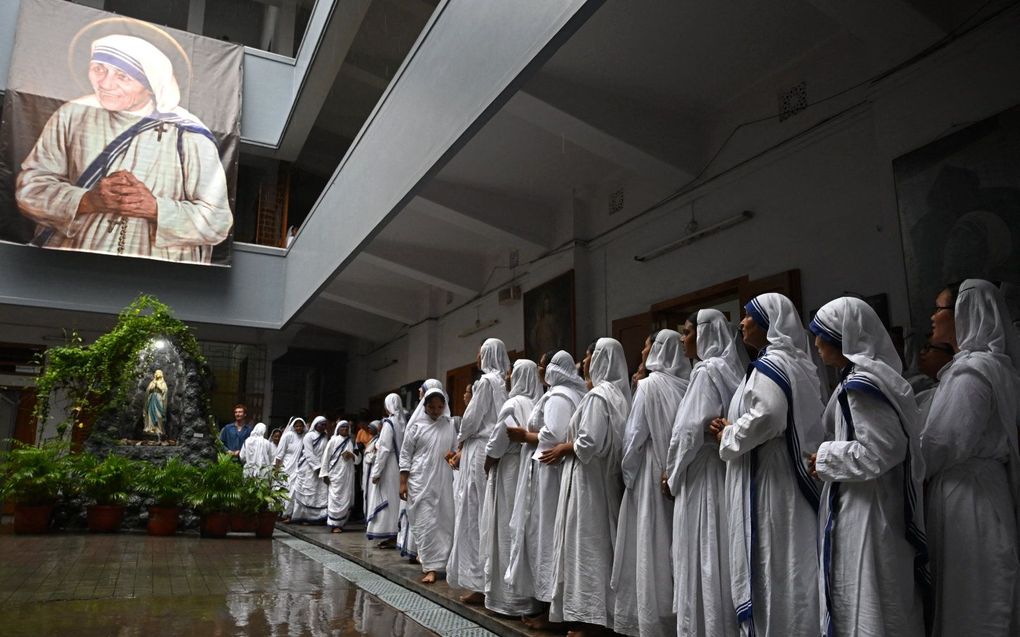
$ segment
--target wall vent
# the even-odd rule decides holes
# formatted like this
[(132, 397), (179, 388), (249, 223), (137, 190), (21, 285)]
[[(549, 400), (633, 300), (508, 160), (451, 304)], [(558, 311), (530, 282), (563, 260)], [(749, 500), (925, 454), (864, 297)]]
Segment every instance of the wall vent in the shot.
[(801, 82), (785, 90), (777, 93), (777, 97), (779, 113), (778, 118), (781, 122), (791, 117), (804, 110), (808, 107), (808, 99), (806, 89), (806, 82)]
[(609, 195), (609, 214), (612, 215), (621, 211), (624, 207), (624, 191), (622, 188)]

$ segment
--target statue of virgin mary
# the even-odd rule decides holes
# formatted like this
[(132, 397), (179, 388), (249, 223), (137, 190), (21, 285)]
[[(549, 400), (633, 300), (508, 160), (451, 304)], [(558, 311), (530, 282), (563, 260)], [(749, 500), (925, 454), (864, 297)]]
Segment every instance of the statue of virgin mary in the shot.
[(144, 423), (144, 433), (156, 435), (160, 439), (166, 435), (165, 429), (166, 413), (166, 402), (168, 390), (162, 370), (156, 370), (153, 378), (147, 388), (145, 405), (143, 413)]

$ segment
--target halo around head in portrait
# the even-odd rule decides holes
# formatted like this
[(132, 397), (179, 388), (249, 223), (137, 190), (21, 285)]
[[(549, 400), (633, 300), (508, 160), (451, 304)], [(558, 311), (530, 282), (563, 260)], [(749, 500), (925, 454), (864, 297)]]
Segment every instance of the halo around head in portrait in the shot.
[[(88, 66), (93, 58), (96, 44), (111, 45), (121, 53), (134, 58), (135, 66), (142, 69), (154, 91), (154, 100), (160, 112), (167, 112), (178, 106), (182, 95), (187, 95), (192, 76), (191, 61), (186, 51), (176, 39), (164, 29), (149, 23), (122, 16), (111, 16), (90, 23), (77, 32), (68, 47), (68, 70), (78, 87), (86, 93), (93, 93), (88, 81)], [(155, 67), (147, 70), (146, 64), (152, 65), (152, 60), (158, 60), (154, 53), (167, 62), (163, 70)], [(155, 85), (168, 75), (174, 84), (161, 89)], [(138, 46), (133, 40), (144, 42), (150, 48)], [(162, 62), (156, 61), (155, 66), (161, 66)], [(172, 101), (171, 107), (163, 108)], [(132, 38), (127, 41), (120, 38)]]

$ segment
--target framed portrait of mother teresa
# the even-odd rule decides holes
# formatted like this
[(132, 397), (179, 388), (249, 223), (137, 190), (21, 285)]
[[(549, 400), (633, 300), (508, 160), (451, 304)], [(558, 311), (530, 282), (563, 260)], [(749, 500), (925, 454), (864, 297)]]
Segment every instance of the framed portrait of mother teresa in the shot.
[(22, 0), (0, 129), (0, 240), (43, 248), (117, 255), (184, 263), (226, 266), (230, 265), (240, 129), (243, 47), (56, 0)]

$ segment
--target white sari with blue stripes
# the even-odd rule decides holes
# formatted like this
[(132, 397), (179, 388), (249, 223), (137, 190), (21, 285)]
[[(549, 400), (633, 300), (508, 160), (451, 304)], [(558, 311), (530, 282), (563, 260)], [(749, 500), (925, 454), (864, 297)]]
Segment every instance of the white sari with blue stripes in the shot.
[[(869, 374), (853, 371), (842, 380), (830, 400), (823, 420), (835, 439), (821, 444), (816, 461), (817, 476), (824, 481), (819, 519), (821, 631), (823, 635), (868, 634), (919, 636), (924, 634), (922, 587), (931, 586), (926, 564), (927, 552), (923, 528), (914, 527), (915, 520), (922, 523), (920, 487), (911, 480), (911, 461), (921, 461), (911, 455), (911, 439), (897, 412)], [(913, 445), (917, 444), (915, 431)]]

